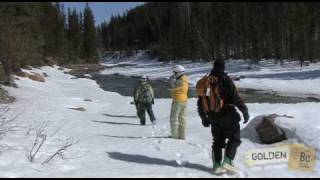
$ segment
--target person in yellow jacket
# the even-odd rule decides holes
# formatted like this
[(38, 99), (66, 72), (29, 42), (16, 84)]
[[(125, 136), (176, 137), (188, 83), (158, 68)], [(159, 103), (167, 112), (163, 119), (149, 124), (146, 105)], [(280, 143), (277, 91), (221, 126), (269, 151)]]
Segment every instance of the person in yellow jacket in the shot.
[(184, 67), (180, 65), (176, 65), (173, 69), (173, 75), (170, 77), (169, 82), (170, 91), (171, 91), (172, 102), (170, 118), (171, 136), (172, 138), (179, 139), (185, 139), (186, 119), (186, 106), (187, 106), (189, 82), (188, 78), (185, 74), (185, 69)]

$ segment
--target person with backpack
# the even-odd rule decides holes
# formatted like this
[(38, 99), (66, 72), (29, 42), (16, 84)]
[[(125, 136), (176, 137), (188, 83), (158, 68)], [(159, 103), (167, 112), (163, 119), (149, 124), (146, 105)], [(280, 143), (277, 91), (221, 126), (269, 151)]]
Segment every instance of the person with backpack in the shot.
[[(209, 76), (205, 76), (197, 82), (196, 87), (197, 94), (199, 98), (197, 103), (198, 113), (202, 120), (202, 126), (207, 127), (211, 126), (211, 131), (213, 138), (212, 151), (213, 169), (213, 173), (217, 174), (225, 172), (226, 170), (235, 171), (236, 169), (233, 163), (238, 147), (241, 143), (240, 136), (240, 125), (241, 117), (235, 108), (238, 108), (242, 113), (244, 119), (244, 123), (247, 123), (249, 119), (248, 109), (241, 97), (240, 97), (236, 87), (231, 78), (225, 72), (225, 63), (223, 59), (219, 59), (214, 62), (214, 67)], [(222, 149), (225, 149), (224, 158), (222, 163)]]
[(169, 87), (171, 92), (171, 96), (173, 100), (171, 108), (170, 119), (171, 137), (177, 139), (185, 139), (186, 119), (186, 109), (188, 97), (188, 86), (189, 86), (188, 82), (189, 82), (188, 78), (185, 74), (185, 70), (183, 66), (179, 65), (175, 65), (173, 69), (173, 74), (169, 79)]
[(148, 114), (151, 122), (153, 123), (151, 124), (156, 124), (156, 119), (153, 112), (152, 107), (152, 106), (154, 103), (154, 92), (152, 86), (146, 81), (148, 81), (148, 77), (144, 75), (145, 76), (142, 76), (137, 87), (134, 89), (134, 93), (133, 98), (134, 96), (134, 102), (136, 106), (138, 116), (140, 119), (140, 124), (145, 126), (146, 122), (145, 112), (146, 110)]

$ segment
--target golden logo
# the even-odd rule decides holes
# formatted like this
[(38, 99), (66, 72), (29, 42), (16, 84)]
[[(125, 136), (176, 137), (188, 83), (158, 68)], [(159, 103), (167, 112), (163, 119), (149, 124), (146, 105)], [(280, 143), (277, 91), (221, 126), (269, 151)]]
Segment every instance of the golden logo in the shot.
[(270, 164), (284, 163), (288, 163), (289, 169), (294, 170), (299, 170), (307, 172), (313, 171), (315, 166), (316, 158), (316, 152), (315, 148), (308, 147), (302, 144), (290, 144), (286, 145), (282, 145), (277, 147), (268, 148), (264, 148), (249, 150), (246, 154), (246, 164), (249, 166), (265, 165)]
[(309, 171), (314, 171), (315, 164), (316, 160), (316, 152), (315, 148), (305, 146), (301, 144), (292, 144), (290, 148), (289, 168), (289, 169), (293, 169), (297, 170), (306, 171), (311, 172)]
[(290, 147), (288, 146), (278, 146), (280, 147), (265, 148), (250, 150), (246, 153), (246, 162), (248, 166), (264, 165), (269, 164), (282, 163), (286, 163), (289, 161), (290, 151)]

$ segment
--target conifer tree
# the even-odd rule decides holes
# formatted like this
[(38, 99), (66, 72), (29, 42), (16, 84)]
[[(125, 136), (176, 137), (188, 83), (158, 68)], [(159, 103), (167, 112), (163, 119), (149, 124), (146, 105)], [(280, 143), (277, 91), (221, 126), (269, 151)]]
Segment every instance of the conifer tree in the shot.
[(94, 18), (92, 11), (87, 3), (85, 9), (84, 8), (83, 32), (83, 45), (82, 49), (83, 53), (83, 57), (85, 58), (87, 63), (96, 63), (97, 61), (97, 37), (95, 25)]

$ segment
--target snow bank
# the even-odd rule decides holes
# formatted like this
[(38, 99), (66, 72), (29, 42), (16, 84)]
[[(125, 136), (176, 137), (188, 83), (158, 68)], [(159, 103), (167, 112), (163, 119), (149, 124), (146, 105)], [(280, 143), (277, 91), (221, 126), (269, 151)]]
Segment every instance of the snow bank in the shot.
[[(228, 60), (226, 64), (226, 71), (233, 76), (244, 76), (245, 78), (235, 83), (241, 88), (246, 88), (250, 89), (274, 91), (281, 95), (299, 97), (309, 97), (320, 98), (320, 63), (316, 63), (306, 66), (300, 67), (299, 62), (287, 62), (285, 61), (283, 65), (273, 63), (273, 61), (268, 60), (261, 61), (259, 65), (250, 65), (246, 60)], [(168, 79), (172, 72), (172, 68), (176, 63), (172, 62), (166, 63), (159, 62), (154, 59), (149, 61), (145, 58), (139, 59), (140, 56), (136, 56), (129, 60), (123, 59), (118, 63), (135, 63), (135, 66), (127, 66), (115, 67), (116, 61), (102, 63), (106, 66), (114, 68), (108, 68), (100, 73), (103, 74), (120, 74), (128, 76), (141, 75), (146, 74), (152, 79)], [(178, 63), (186, 67), (186, 73), (189, 77), (191, 86), (195, 86), (196, 82), (204, 75), (210, 73), (212, 66), (212, 62), (201, 62), (193, 63), (190, 61), (183, 61)]]
[(245, 78), (240, 81), (236, 81), (235, 83), (238, 87), (259, 90), (273, 91), (282, 96), (302, 97), (306, 98), (309, 97), (313, 97), (319, 99), (320, 99), (320, 79), (295, 80), (283, 80), (265, 79), (261, 79)]
[[(134, 106), (130, 104), (133, 98), (120, 96), (118, 93), (106, 92), (99, 88), (96, 82), (88, 79), (72, 79), (71, 75), (65, 74), (56, 67), (42, 67), (44, 68), (30, 70), (38, 73), (45, 72), (48, 76), (45, 83), (36, 82), (26, 78), (21, 78), (17, 82), (19, 89), (8, 88), (11, 94), (17, 97), (17, 101), (9, 106), (12, 117), (18, 113), (18, 117), (9, 124), (16, 127), (14, 131), (10, 131), (0, 141), (0, 177), (214, 177), (210, 173), (212, 167), (211, 158), (211, 143), (212, 139), (210, 129), (202, 127), (196, 109), (196, 99), (190, 99), (187, 110), (188, 124), (186, 141), (176, 140), (168, 138), (170, 130), (169, 120), (171, 99), (155, 99), (154, 111), (158, 122), (155, 126), (148, 125), (143, 127), (139, 125), (139, 120), (135, 118), (136, 112)], [(309, 145), (319, 148), (319, 140), (320, 116), (316, 116), (320, 105), (316, 103), (303, 103), (299, 104), (248, 104), (251, 117), (264, 114), (275, 113), (291, 115), (295, 117), (288, 123), (297, 128), (297, 133), (302, 140)], [(249, 169), (244, 163), (245, 153), (251, 149), (270, 146), (256, 144), (244, 138), (234, 163), (241, 169), (241, 177), (320, 177), (318, 160), (315, 173), (306, 173), (290, 171), (284, 166), (257, 167)], [(40, 129), (48, 137), (32, 163), (27, 160), (27, 155), (33, 145), (36, 133)], [(49, 163), (42, 165), (45, 160), (64, 144), (70, 138), (75, 139), (79, 142), (71, 146), (63, 153), (63, 158), (58, 156), (52, 159)], [(82, 107), (87, 110), (83, 112), (68, 109), (72, 107)]]

